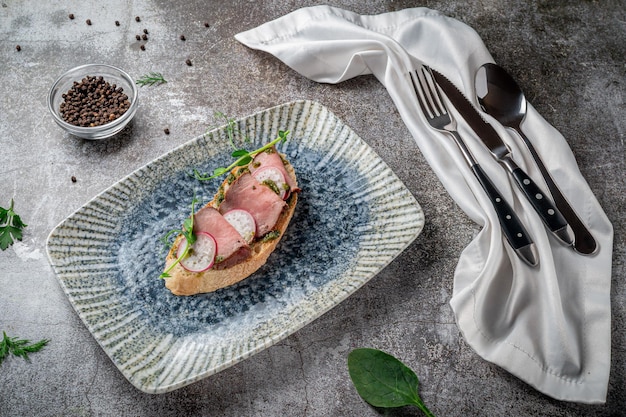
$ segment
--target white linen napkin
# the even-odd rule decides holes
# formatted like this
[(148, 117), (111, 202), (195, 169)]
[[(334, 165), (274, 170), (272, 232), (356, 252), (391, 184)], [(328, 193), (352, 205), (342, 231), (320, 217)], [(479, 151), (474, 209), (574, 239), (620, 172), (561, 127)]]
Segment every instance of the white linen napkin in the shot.
[[(500, 226), (490, 202), (451, 139), (430, 129), (420, 111), (407, 74), (423, 63), (444, 74), (471, 99), (475, 96), (474, 75), (479, 66), (494, 60), (475, 31), (464, 24), (427, 8), (416, 8), (371, 16), (363, 16), (328, 5), (301, 9), (251, 30), (236, 35), (236, 39), (249, 47), (270, 53), (304, 76), (321, 83), (338, 83), (361, 74), (374, 74), (387, 89), (420, 150), (453, 199), (482, 229), (462, 253), (455, 271), (453, 296), (450, 301), (458, 325), (467, 341), (480, 356), (502, 367), (544, 393), (558, 399), (589, 403), (604, 403), (606, 396), (610, 366), (610, 287), (613, 232), (612, 226), (579, 171), (575, 159), (564, 138), (530, 106), (523, 128), (561, 189), (598, 241), (600, 250), (593, 256), (582, 256), (560, 243), (548, 233), (531, 207), (466, 124), (458, 117), (458, 128), (477, 160), (518, 214), (534, 239), (540, 259), (539, 267), (529, 267), (520, 260), (502, 237)], [(511, 148), (515, 161), (546, 189), (539, 172), (521, 141), (512, 137), (502, 126), (485, 115)]]

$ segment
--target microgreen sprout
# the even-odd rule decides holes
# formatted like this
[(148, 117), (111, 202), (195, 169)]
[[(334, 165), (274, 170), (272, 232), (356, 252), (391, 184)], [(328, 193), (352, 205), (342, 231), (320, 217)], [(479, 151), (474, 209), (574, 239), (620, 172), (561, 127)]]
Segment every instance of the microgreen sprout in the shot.
[(182, 229), (174, 229), (169, 231), (161, 240), (166, 246), (171, 247), (172, 245), (170, 239), (172, 235), (178, 235), (182, 234), (187, 241), (187, 244), (184, 250), (181, 254), (160, 276), (160, 278), (168, 278), (170, 277), (169, 273), (180, 261), (186, 257), (191, 247), (195, 242), (197, 238), (193, 231), (195, 208), (195, 204), (199, 202), (194, 193), (191, 205), (191, 215), (183, 223)]
[(290, 131), (281, 131), (278, 132), (278, 137), (265, 145), (255, 150), (250, 152), (244, 149), (235, 149), (230, 156), (237, 159), (232, 164), (227, 167), (220, 167), (215, 169), (211, 175), (202, 174), (196, 169), (193, 170), (193, 174), (196, 179), (200, 181), (207, 181), (227, 173), (234, 168), (238, 166), (244, 166), (250, 163), (254, 156), (271, 148), (276, 144), (285, 142)]

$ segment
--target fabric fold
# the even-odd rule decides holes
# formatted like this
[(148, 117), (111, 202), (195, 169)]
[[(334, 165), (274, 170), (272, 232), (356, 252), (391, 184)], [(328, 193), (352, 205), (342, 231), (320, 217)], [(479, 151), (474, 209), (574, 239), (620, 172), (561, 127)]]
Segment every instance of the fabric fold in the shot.
[[(477, 33), (467, 25), (428, 8), (415, 8), (371, 16), (364, 16), (329, 6), (302, 8), (258, 27), (236, 35), (237, 40), (249, 47), (270, 53), (304, 76), (318, 82), (335, 84), (360, 75), (373, 74), (386, 88), (421, 152), (450, 195), (464, 212), (483, 228), (461, 253), (454, 277), (454, 290), (450, 303), (463, 336), (481, 357), (500, 366), (549, 396), (563, 400), (590, 403), (605, 402), (610, 368), (610, 286), (613, 233), (612, 226), (577, 167), (575, 159), (564, 138), (530, 106), (523, 129), (552, 173), (562, 191), (598, 240), (599, 250), (594, 256), (583, 256), (562, 245), (547, 232), (531, 207), (457, 113), (458, 129), (477, 160), (518, 214), (536, 242), (541, 264), (534, 269), (521, 262), (503, 239), (495, 211), (453, 142), (430, 128), (420, 111), (408, 77), (409, 72), (425, 64), (444, 74), (471, 100), (474, 96), (474, 75), (479, 66), (494, 60)], [(513, 158), (545, 189), (540, 173), (525, 147), (502, 126), (485, 115), (512, 151)]]

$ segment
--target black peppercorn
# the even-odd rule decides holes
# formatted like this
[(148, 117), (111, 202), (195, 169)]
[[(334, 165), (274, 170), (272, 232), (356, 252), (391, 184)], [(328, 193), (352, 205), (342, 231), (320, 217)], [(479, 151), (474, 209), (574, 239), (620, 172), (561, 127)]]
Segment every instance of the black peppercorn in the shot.
[(20, 45), (16, 45), (16, 51), (19, 51), (17, 52), (21, 51), (21, 46)]
[(137, 35), (135, 36), (137, 41), (140, 41), (141, 40), (141, 36), (139, 35)]
[(71, 179), (72, 182), (75, 183), (77, 182), (77, 180), (75, 176), (72, 176)]
[(75, 17), (73, 13), (70, 13), (68, 17), (69, 17), (69, 19), (73, 20)]
[(165, 134), (168, 135), (170, 134), (170, 130), (167, 128), (165, 128), (164, 131)]
[(147, 29), (143, 29), (143, 33), (146, 34), (148, 34), (148, 30)]
[(120, 22), (116, 20), (115, 23), (116, 26), (120, 26)]
[(185, 41), (186, 39), (187, 38), (183, 35), (181, 35), (180, 38), (181, 41)]
[(87, 25), (91, 25), (92, 23), (90, 19), (87, 19), (86, 22)]
[(145, 34), (143, 34), (142, 37), (143, 40), (146, 41), (148, 40), (148, 36)]
[(136, 22), (140, 22), (141, 20), (139, 16), (136, 16), (135, 19)]
[(188, 59), (185, 61), (188, 66), (192, 66), (192, 61), (189, 59)]
[(146, 47), (145, 49), (145, 45), (141, 45), (140, 48), (142, 51), (145, 51)]
[(209, 28), (210, 26), (208, 22), (205, 22), (204, 25), (206, 28)]
[(123, 91), (121, 87), (118, 88), (116, 84), (111, 84), (102, 77), (86, 76), (80, 82), (75, 81), (69, 91), (61, 96), (65, 99), (60, 105), (60, 113), (63, 119), (67, 122), (74, 125), (84, 127), (93, 127), (105, 124), (116, 119), (125, 113), (131, 105), (127, 95)]

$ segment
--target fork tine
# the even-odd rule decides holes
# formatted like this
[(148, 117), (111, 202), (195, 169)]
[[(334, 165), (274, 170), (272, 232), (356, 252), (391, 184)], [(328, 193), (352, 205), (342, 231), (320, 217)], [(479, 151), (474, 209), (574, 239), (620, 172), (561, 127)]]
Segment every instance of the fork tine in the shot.
[(431, 71), (430, 67), (424, 66), (420, 69), (422, 69), (422, 73), (423, 81), (425, 85), (424, 90), (429, 92), (428, 97), (433, 109), (434, 109), (434, 113), (438, 116), (448, 113), (447, 109), (440, 92), (439, 91), (439, 87), (436, 82)]
[[(415, 71), (415, 76), (413, 72), (409, 73), (412, 83), (415, 92), (417, 96), (418, 102), (424, 114), (427, 118), (433, 118), (433, 113), (427, 106), (425, 100), (421, 95), (424, 95), (423, 88), (421, 85), (417, 71)], [(418, 78), (417, 83), (415, 78)], [(417, 84), (420, 83), (420, 85)]]

